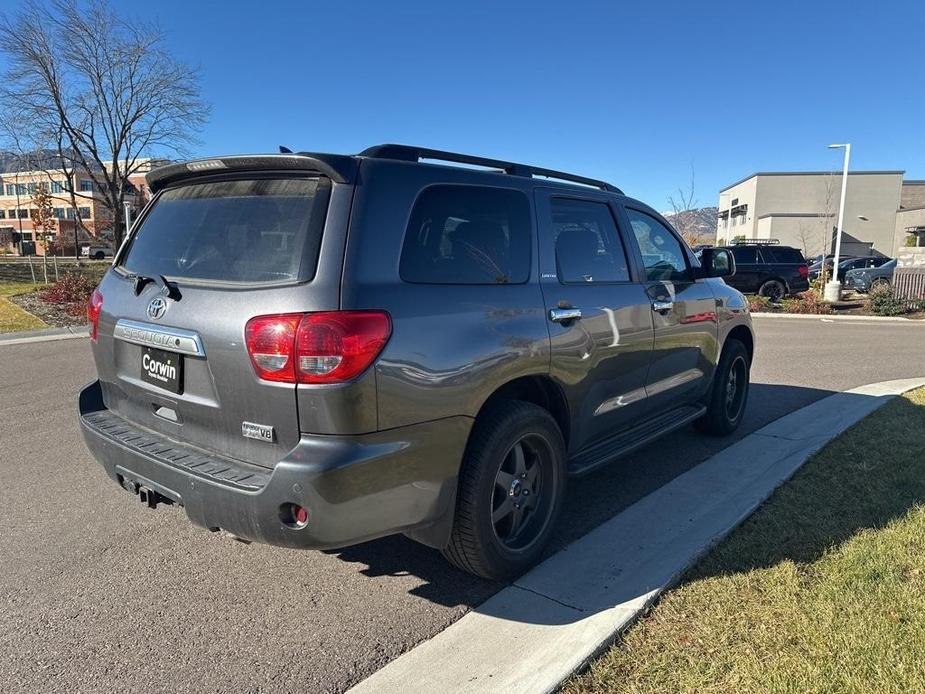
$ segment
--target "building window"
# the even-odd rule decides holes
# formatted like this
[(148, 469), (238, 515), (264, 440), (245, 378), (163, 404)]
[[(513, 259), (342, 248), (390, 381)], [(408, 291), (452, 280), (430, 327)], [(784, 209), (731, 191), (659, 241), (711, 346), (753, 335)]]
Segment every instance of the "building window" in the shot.
[(65, 215), (65, 210), (61, 207), (56, 207), (58, 208), (54, 208), (54, 212), (53, 213), (55, 218), (59, 219), (63, 219)]
[(21, 219), (26, 219), (29, 217), (29, 213), (28, 209), (24, 208), (22, 208), (18, 210), (18, 217)]
[(0, 210), (0, 219), (4, 219), (5, 217), (5, 210), (1, 209)]
[(92, 192), (94, 189), (93, 180), (81, 179), (80, 182), (80, 192)]
[(33, 240), (33, 236), (32, 232), (29, 232), (25, 231), (23, 232), (22, 233), (22, 241), (25, 242), (32, 242)]
[(69, 220), (75, 220), (76, 218), (76, 213), (74, 208), (71, 207), (66, 209), (66, 218)]
[(61, 193), (64, 191), (64, 187), (60, 181), (52, 181), (51, 186), (51, 193)]
[(26, 195), (27, 193), (27, 188), (26, 184), (16, 184), (16, 194), (19, 195)]
[(37, 184), (33, 182), (34, 183), (29, 183), (27, 184), (27, 188), (28, 194), (33, 195), (31, 194), (37, 193), (36, 192), (38, 188)]
[(79, 209), (80, 217), (83, 219), (91, 219), (91, 207), (80, 207)]

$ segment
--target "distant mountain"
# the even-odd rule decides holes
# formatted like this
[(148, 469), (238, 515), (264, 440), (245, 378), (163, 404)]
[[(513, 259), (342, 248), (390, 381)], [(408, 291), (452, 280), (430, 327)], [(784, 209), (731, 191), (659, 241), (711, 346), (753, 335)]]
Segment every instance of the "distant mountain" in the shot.
[(716, 239), (718, 207), (702, 207), (683, 212), (677, 215), (670, 213), (664, 213), (665, 217), (685, 238), (691, 245), (714, 243)]

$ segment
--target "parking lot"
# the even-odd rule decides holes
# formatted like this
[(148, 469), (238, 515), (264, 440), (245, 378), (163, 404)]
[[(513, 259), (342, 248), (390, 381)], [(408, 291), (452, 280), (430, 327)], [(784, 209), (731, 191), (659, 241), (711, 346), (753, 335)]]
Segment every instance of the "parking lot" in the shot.
[[(180, 508), (147, 509), (112, 483), (85, 450), (79, 436), (74, 402), (78, 388), (93, 377), (92, 361), (84, 339), (0, 348), (0, 415), (4, 426), (0, 447), (0, 652), (0, 680), (17, 691), (226, 691), (341, 691), (455, 620), (501, 587), (449, 568), (438, 553), (397, 536), (334, 552), (299, 552), (242, 543), (190, 526)], [(774, 318), (755, 318), (758, 346), (746, 419), (734, 438), (709, 440), (685, 429), (596, 474), (572, 482), (552, 552), (735, 440), (786, 413), (835, 391), (881, 380), (925, 375), (918, 362), (925, 326), (911, 323)]]

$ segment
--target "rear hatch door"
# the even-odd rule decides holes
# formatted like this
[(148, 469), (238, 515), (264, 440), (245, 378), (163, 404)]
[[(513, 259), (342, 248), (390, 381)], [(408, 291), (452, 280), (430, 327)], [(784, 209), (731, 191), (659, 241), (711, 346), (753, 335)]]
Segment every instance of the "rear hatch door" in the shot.
[(99, 288), (104, 296), (99, 335), (93, 349), (107, 407), (129, 420), (185, 444), (271, 468), (299, 441), (299, 428), (295, 384), (264, 381), (256, 376), (245, 342), (245, 324), (253, 316), (336, 309), (341, 263), (322, 272), (318, 261), (323, 247), (337, 246), (342, 233), (325, 228), (334, 185), (326, 177), (301, 173), (263, 171), (175, 182), (157, 194)]

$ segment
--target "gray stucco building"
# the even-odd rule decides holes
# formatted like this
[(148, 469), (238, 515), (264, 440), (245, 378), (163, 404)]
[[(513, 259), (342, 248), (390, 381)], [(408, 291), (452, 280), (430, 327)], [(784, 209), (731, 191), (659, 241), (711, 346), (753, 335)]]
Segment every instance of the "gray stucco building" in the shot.
[[(841, 188), (842, 173), (820, 172), (758, 172), (719, 191), (717, 243), (728, 242), (737, 237), (748, 239), (779, 239), (780, 243), (800, 248), (807, 257), (832, 252)], [(879, 255), (895, 257), (897, 250), (906, 244), (907, 228), (918, 223), (925, 225), (925, 181), (903, 181), (904, 171), (858, 171), (849, 173), (843, 229), (842, 253), (846, 255)]]

